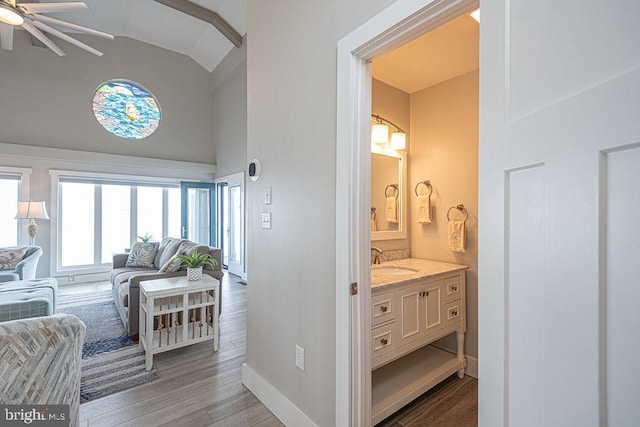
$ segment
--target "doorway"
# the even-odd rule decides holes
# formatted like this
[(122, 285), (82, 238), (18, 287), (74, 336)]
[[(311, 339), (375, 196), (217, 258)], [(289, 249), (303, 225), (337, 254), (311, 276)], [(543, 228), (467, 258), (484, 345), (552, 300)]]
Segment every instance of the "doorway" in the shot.
[[(347, 36), (338, 43), (338, 94), (351, 96), (339, 96), (337, 114), (337, 139), (338, 153), (336, 197), (337, 211), (336, 296), (336, 425), (370, 425), (371, 415), (370, 284), (370, 201), (371, 183), (370, 146), (371, 82), (372, 76), (371, 61), (396, 49), (462, 14), (469, 12), (479, 6), (476, 0), (434, 1), (425, 6), (423, 2), (411, 1), (394, 4)], [(356, 294), (344, 292), (347, 287), (358, 290)]]

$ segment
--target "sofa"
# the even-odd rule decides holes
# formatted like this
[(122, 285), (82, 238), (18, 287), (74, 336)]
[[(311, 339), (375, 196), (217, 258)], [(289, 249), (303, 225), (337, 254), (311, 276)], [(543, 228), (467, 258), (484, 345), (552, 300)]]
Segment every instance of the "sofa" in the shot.
[(0, 283), (0, 322), (8, 321), (26, 318), (53, 315), (56, 311), (58, 285), (55, 278), (40, 278), (42, 279), (22, 280)]
[[(79, 425), (80, 386), (81, 358), (86, 328), (85, 324), (75, 316), (60, 314), (51, 316), (30, 318), (0, 323), (0, 399), (2, 405), (69, 405), (68, 425), (74, 427)], [(43, 423), (35, 422), (32, 425), (40, 425)]]
[[(14, 266), (9, 262), (6, 264), (0, 262), (0, 282), (6, 282), (20, 280), (26, 280), (35, 278), (38, 262), (43, 253), (42, 248), (35, 246), (26, 246), (26, 251), (19, 262)], [(4, 258), (2, 254), (7, 255), (14, 251), (22, 249), (25, 247), (6, 247), (4, 248), (0, 248), (0, 261)], [(3, 268), (3, 266), (9, 266), (9, 268)]]
[(139, 330), (139, 305), (140, 293), (139, 286), (141, 281), (181, 276), (186, 276), (186, 268), (176, 271), (159, 272), (159, 270), (168, 263), (170, 263), (172, 259), (179, 251), (188, 254), (195, 248), (201, 253), (209, 253), (217, 262), (217, 266), (213, 268), (205, 266), (203, 273), (221, 281), (224, 274), (222, 270), (221, 252), (219, 248), (201, 245), (188, 240), (168, 237), (160, 242), (152, 265), (145, 267), (127, 266), (127, 261), (132, 259), (130, 253), (113, 254), (113, 267), (110, 278), (114, 300), (123, 324), (132, 338), (137, 339)]

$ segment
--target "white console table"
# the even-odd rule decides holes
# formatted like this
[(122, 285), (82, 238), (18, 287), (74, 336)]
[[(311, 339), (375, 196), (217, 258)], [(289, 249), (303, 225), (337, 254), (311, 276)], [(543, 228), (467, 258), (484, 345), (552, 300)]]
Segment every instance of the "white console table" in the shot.
[(203, 275), (201, 280), (195, 281), (188, 281), (186, 276), (151, 280), (140, 282), (139, 347), (145, 349), (145, 370), (150, 370), (153, 363), (153, 355), (174, 349), (209, 340), (213, 340), (213, 349), (217, 352), (219, 343), (219, 328), (218, 324), (219, 314), (219, 299), (220, 285), (218, 280), (207, 275)]

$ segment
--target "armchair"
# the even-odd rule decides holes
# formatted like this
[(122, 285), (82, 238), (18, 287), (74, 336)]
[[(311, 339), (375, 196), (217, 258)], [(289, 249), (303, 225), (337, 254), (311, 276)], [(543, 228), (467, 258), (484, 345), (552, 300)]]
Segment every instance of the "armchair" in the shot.
[(79, 426), (80, 376), (82, 350), (86, 328), (85, 324), (75, 316), (59, 314), (57, 315), (17, 320), (0, 323), (0, 379), (0, 401), (4, 404), (50, 405), (61, 404), (69, 405), (70, 426)]
[[(16, 266), (14, 270), (0, 270), (0, 282), (5, 282), (19, 280), (25, 280), (34, 279), (36, 275), (36, 271), (39, 259), (42, 256), (43, 252), (42, 248), (37, 246), (28, 246), (23, 258)], [(2, 248), (5, 249), (13, 249), (11, 248)]]

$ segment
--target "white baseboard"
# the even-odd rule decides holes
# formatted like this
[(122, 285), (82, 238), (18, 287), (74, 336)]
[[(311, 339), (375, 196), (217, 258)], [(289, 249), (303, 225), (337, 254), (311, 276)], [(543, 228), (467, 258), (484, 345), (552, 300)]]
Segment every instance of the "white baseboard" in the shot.
[(242, 382), (285, 426), (316, 427), (318, 426), (281, 393), (245, 363), (242, 368)]
[(467, 366), (465, 372), (465, 374), (470, 376), (476, 379), (478, 379), (478, 359), (467, 355), (465, 355), (465, 356), (467, 360)]

